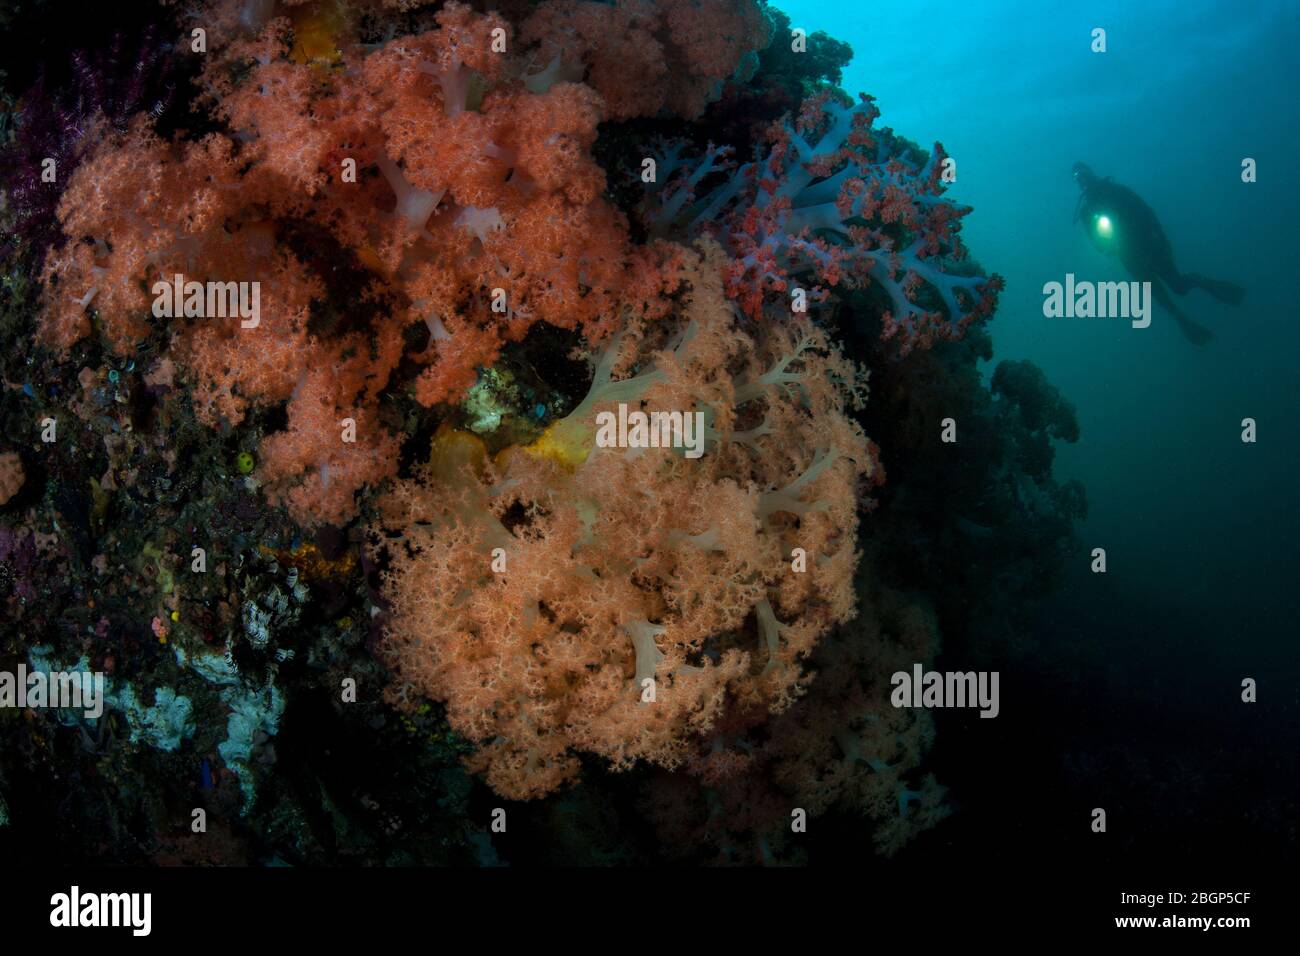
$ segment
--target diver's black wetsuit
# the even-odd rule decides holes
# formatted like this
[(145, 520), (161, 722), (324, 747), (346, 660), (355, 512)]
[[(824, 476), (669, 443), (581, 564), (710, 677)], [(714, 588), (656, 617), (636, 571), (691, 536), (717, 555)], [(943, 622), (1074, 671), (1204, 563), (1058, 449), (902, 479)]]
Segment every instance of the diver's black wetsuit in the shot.
[[(1073, 175), (1081, 190), (1074, 220), (1082, 220), (1092, 241), (1101, 251), (1117, 256), (1135, 280), (1151, 282), (1153, 297), (1176, 318), (1186, 336), (1196, 344), (1202, 344), (1211, 337), (1209, 331), (1189, 320), (1173, 302), (1168, 290), (1182, 296), (1194, 288), (1200, 288), (1221, 301), (1235, 305), (1242, 301), (1244, 289), (1234, 283), (1206, 278), (1194, 273), (1181, 273), (1174, 260), (1171, 245), (1153, 211), (1136, 193), (1124, 186), (1095, 176), (1084, 163), (1076, 163)], [(1111, 234), (1105, 235), (1096, 225), (1103, 216), (1109, 220)]]

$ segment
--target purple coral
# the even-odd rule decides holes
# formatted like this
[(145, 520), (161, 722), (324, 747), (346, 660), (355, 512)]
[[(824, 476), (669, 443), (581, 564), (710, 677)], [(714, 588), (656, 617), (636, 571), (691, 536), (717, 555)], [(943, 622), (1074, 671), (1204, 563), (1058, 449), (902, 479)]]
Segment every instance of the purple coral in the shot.
[[(145, 110), (158, 119), (174, 100), (177, 86), (169, 49), (159, 41), (155, 27), (147, 27), (135, 44), (128, 44), (119, 32), (105, 51), (93, 55), (80, 51), (71, 54), (71, 81), (63, 89), (51, 90), (44, 70), (20, 99), (12, 119), (14, 129), (9, 141), (0, 146), (0, 189), (8, 198), (6, 241), (0, 247), (0, 260), (7, 260), (23, 245), (40, 257), (61, 235), (55, 210), (71, 174), (97, 139), (96, 132), (106, 124), (123, 131), (129, 118)], [(54, 182), (42, 181), (48, 160), (54, 160)]]
[(867, 96), (849, 107), (824, 96), (810, 102), (797, 121), (779, 122), (770, 133), (771, 147), (753, 162), (736, 167), (729, 162), (730, 149), (711, 145), (702, 157), (685, 159), (681, 144), (665, 144), (643, 213), (652, 235), (709, 234), (721, 242), (733, 261), (727, 275), (728, 294), (755, 318), (773, 297), (786, 293), (796, 281), (820, 283), (809, 292), (814, 299), (825, 298), (827, 287), (844, 285), (855, 289), (880, 284), (889, 300), (882, 336), (897, 339), (901, 353), (939, 339), (960, 337), (967, 323), (992, 311), (1002, 279), (951, 271), (966, 256), (957, 234), (960, 219), (972, 210), (942, 197), (941, 175), (947, 157), (938, 143), (923, 162), (916, 149), (889, 130), (871, 128), (878, 111)]
[(37, 561), (35, 538), (32, 533), (20, 534), (6, 526), (0, 524), (0, 564), (4, 569), (14, 594), (24, 603), (34, 601), (37, 595), (33, 579)]

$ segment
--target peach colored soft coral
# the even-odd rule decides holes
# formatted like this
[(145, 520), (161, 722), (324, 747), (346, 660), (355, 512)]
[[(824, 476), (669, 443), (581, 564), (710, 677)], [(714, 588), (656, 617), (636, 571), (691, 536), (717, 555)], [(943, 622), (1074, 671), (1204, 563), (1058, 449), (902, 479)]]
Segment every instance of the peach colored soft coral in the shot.
[[(621, 769), (643, 759), (670, 768), (684, 761), (698, 740), (731, 704), (781, 711), (799, 694), (807, 678), (802, 663), (822, 633), (853, 613), (854, 534), (859, 485), (877, 468), (869, 444), (844, 411), (855, 373), (810, 325), (745, 332), (723, 294), (717, 248), (684, 264), (690, 284), (683, 322), (631, 329), (600, 352), (589, 397), (532, 447), (509, 449), (490, 462), (474, 437), (444, 430), (435, 442), (429, 469), (416, 480), (400, 483), (385, 500), (379, 549), (392, 555), (384, 589), (393, 609), (381, 651), (397, 673), (392, 696), (413, 703), (426, 696), (445, 701), (452, 726), (480, 746), (470, 762), (503, 797), (528, 798), (546, 794), (577, 774), (577, 751), (593, 752)], [(701, 411), (707, 423), (707, 452), (694, 460), (673, 449), (595, 448), (594, 415), (623, 401), (652, 409)], [(791, 567), (795, 547), (806, 552), (806, 572)], [(493, 551), (499, 547), (507, 569), (493, 572)], [(647, 679), (655, 683), (654, 703), (641, 700)]]
[(939, 644), (934, 613), (924, 604), (883, 584), (880, 567), (866, 556), (857, 570), (858, 615), (821, 638), (809, 661), (817, 673), (800, 703), (770, 720), (764, 712), (736, 710), (714, 726), (681, 773), (654, 776), (641, 805), (666, 845), (702, 849), (724, 863), (765, 864), (797, 861), (800, 849), (790, 837), (791, 808), (803, 809), (811, 820), (834, 809), (866, 818), (882, 854), (891, 855), (916, 834), (935, 825), (949, 812), (934, 776), (917, 771), (933, 739), (933, 723), (929, 711), (892, 706), (892, 674), (932, 660)]

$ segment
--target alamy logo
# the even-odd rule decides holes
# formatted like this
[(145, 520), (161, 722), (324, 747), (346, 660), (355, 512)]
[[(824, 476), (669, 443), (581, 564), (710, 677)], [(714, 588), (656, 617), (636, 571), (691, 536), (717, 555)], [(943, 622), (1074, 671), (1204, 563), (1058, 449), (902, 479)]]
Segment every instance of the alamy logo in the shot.
[(596, 417), (597, 428), (596, 445), (602, 448), (683, 448), (686, 458), (695, 459), (703, 455), (705, 425), (703, 412), (659, 411), (651, 412), (629, 411), (626, 403), (619, 403), (617, 414), (611, 411), (599, 412)]
[(1049, 318), (1115, 318), (1129, 318), (1133, 328), (1146, 328), (1151, 324), (1151, 282), (1107, 282), (1075, 281), (1074, 273), (1067, 273), (1065, 284), (1053, 281), (1043, 285), (1044, 302), (1043, 315)]
[(217, 318), (240, 317), (242, 328), (251, 329), (260, 325), (260, 282), (210, 282), (186, 281), (183, 275), (175, 274), (171, 282), (160, 280), (154, 284), (151, 290), (155, 297), (152, 309), (153, 315), (159, 318), (186, 317)]
[(81, 709), (86, 719), (97, 719), (102, 715), (104, 702), (104, 675), (100, 673), (56, 671), (28, 671), (26, 665), (20, 663), (16, 673), (0, 671), (0, 708), (36, 708)]
[(910, 707), (919, 708), (955, 708), (980, 707), (980, 718), (994, 718), (1000, 712), (999, 695), (999, 672), (925, 672), (923, 666), (917, 662), (911, 672), (899, 671), (891, 676), (891, 703), (896, 708)]
[(73, 885), (69, 893), (56, 893), (51, 898), (50, 925), (57, 928), (94, 927), (130, 927), (136, 937), (147, 936), (151, 933), (151, 893), (82, 893), (77, 885)]

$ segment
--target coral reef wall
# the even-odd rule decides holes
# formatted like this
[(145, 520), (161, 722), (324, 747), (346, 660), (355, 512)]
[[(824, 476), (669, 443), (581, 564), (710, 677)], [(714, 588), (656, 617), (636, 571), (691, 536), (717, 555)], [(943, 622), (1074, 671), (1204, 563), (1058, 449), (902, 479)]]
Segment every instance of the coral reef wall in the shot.
[[(941, 784), (923, 766), (934, 730), (927, 716), (889, 704), (889, 675), (933, 660), (941, 637), (993, 627), (1050, 585), (1084, 498), (1051, 478), (1052, 442), (1078, 439), (1071, 406), (1027, 363), (1007, 362), (980, 379), (1001, 280), (971, 260), (959, 234), (968, 209), (945, 198), (947, 155), (877, 126), (878, 107), (835, 86), (851, 51), (823, 33), (792, 46), (789, 19), (758, 0), (515, 0), (495, 4), (407, 0), (206, 0), (149, 7), (141, 31), (98, 54), (72, 53), (67, 82), (15, 72), (5, 86), (0, 478), (0, 664), (93, 670), (111, 678), (106, 715), (0, 713), (0, 798), (34, 830), (49, 812), (108, 822), (96, 859), (115, 862), (496, 862), (482, 807), (517, 800), (548, 860), (779, 863), (807, 858), (789, 826), (791, 812), (852, 815), (879, 853), (892, 854), (948, 813)], [(942, 418), (961, 417), (968, 454), (955, 463), (936, 442)], [(185, 825), (194, 806), (206, 807), (219, 839), (195, 840)], [(613, 807), (636, 807), (648, 831), (619, 825)]]

